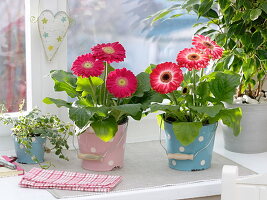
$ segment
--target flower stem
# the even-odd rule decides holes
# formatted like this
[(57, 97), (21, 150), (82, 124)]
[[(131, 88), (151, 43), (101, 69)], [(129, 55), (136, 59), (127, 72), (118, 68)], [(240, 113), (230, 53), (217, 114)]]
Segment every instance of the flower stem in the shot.
[(176, 106), (177, 104), (178, 106), (178, 102), (173, 92), (170, 93), (170, 94), (173, 99), (173, 100)]
[(193, 69), (193, 105), (196, 106), (197, 106), (196, 91), (196, 71), (197, 70)]
[(106, 83), (108, 71), (108, 64), (106, 61), (105, 63), (104, 78), (104, 85), (103, 90), (104, 88), (103, 95), (103, 100), (102, 104), (105, 105), (106, 105), (107, 98), (107, 94)]
[(91, 79), (91, 77), (88, 78), (90, 85), (90, 87), (92, 91), (92, 97), (95, 107), (97, 104), (97, 100), (94, 87), (93, 88), (93, 83)]

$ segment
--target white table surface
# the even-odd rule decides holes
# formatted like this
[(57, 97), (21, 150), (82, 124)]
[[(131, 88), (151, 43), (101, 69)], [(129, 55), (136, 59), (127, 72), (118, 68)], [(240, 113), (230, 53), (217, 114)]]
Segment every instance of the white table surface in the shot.
[[(151, 199), (155, 200), (160, 199), (164, 200), (171, 199), (178, 199), (189, 198), (213, 195), (217, 195), (220, 194), (220, 180), (212, 180), (205, 182), (198, 182), (191, 184), (187, 184), (175, 186), (156, 188), (148, 189), (150, 190), (124, 192), (102, 195), (92, 196), (88, 197), (68, 198), (68, 200), (102, 199), (119, 200), (128, 199), (126, 200), (137, 199), (144, 199), (148, 200)], [(54, 200), (57, 199), (50, 194), (50, 193), (45, 190), (41, 190), (20, 188), (17, 183), (20, 181), (21, 177), (9, 177), (7, 178), (0, 178), (0, 199), (11, 200), (30, 200), (34, 199), (43, 200)], [(249, 169), (258, 173), (267, 173), (267, 153), (253, 154), (242, 154), (230, 152), (224, 149), (223, 145), (223, 139), (222, 135), (219, 130), (216, 135), (215, 146), (214, 151), (246, 167)], [(0, 143), (0, 153), (9, 155), (15, 153), (11, 147), (13, 147), (12, 142), (9, 137), (5, 138), (2, 137)]]

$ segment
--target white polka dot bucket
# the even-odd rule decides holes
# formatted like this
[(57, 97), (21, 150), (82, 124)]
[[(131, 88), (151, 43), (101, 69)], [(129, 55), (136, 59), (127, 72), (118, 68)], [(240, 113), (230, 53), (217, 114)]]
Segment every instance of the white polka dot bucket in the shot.
[(200, 131), (198, 136), (193, 143), (186, 146), (183, 146), (176, 138), (173, 131), (172, 124), (165, 121), (164, 126), (166, 137), (166, 144), (169, 161), (169, 167), (173, 169), (184, 171), (197, 171), (207, 169), (211, 167), (212, 153), (213, 151), (215, 134), (217, 127), (217, 123), (203, 126)]
[(90, 128), (85, 132), (78, 137), (79, 151), (78, 157), (82, 160), (82, 167), (87, 170), (98, 171), (109, 171), (115, 168), (119, 168), (123, 167), (124, 155), (126, 139), (127, 123), (118, 126), (118, 130), (114, 138), (108, 142), (104, 142), (95, 135), (94, 131)]

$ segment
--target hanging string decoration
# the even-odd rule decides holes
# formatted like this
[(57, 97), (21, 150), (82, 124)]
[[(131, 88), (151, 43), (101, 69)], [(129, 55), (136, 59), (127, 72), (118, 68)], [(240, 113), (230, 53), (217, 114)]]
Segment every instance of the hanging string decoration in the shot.
[(38, 22), (38, 26), (39, 32), (47, 59), (50, 61), (53, 59), (62, 43), (64, 39), (70, 25), (70, 19), (67, 13), (63, 11), (59, 11), (54, 15), (52, 11), (50, 10), (43, 10), (37, 20)]

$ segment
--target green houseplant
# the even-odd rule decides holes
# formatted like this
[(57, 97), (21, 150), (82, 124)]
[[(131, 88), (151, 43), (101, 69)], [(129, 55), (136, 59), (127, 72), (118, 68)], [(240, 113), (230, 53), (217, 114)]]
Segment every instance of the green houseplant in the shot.
[[(6, 114), (1, 114), (0, 119), (4, 124), (13, 124), (12, 132), (14, 139), (16, 153), (18, 158), (18, 162), (29, 164), (38, 163), (44, 161), (44, 151), (46, 150), (47, 152), (54, 151), (57, 156), (62, 159), (68, 160), (68, 158), (64, 155), (62, 150), (69, 148), (67, 141), (69, 135), (72, 135), (71, 129), (71, 125), (66, 123), (62, 122), (57, 116), (49, 114), (41, 115), (41, 111), (35, 107), (33, 110), (28, 113), (21, 113), (21, 115), (17, 117), (11, 117)], [(44, 143), (47, 139), (50, 143), (50, 148), (45, 147)]]
[(175, 1), (173, 6), (169, 8), (160, 11), (154, 15), (152, 21), (164, 19), (173, 19), (185, 14), (194, 14), (199, 18), (205, 19), (204, 23), (197, 23), (193, 26), (201, 26), (195, 33), (211, 37), (213, 39), (224, 48), (224, 56), (220, 61), (214, 64), (213, 69), (216, 71), (223, 71), (228, 70), (239, 73), (241, 77), (241, 82), (235, 95), (234, 104), (226, 105), (230, 107), (241, 107), (244, 114), (241, 122), (242, 132), (238, 137), (232, 137), (231, 130), (223, 126), (225, 141), (225, 148), (231, 151), (243, 153), (257, 153), (267, 151), (267, 137), (266, 133), (267, 115), (265, 111), (267, 109), (266, 88), (264, 84), (266, 78), (267, 62), (267, 2), (263, 0), (252, 1), (248, 0), (218, 0), (214, 1), (210, 0), (189, 0), (187, 1)]
[[(113, 62), (122, 62), (126, 56), (124, 47), (120, 43), (116, 42), (115, 43), (99, 44), (92, 48), (92, 53), (85, 54), (80, 56), (74, 61), (71, 69), (73, 73), (60, 70), (52, 71), (51, 76), (55, 83), (54, 91), (65, 91), (70, 97), (76, 100), (69, 102), (60, 99), (46, 98), (43, 101), (48, 104), (54, 103), (59, 107), (63, 106), (69, 109), (69, 116), (74, 122), (77, 127), (77, 133), (79, 137), (80, 152), (79, 157), (83, 159), (82, 168), (100, 171), (110, 170), (118, 166), (122, 166), (123, 151), (122, 147), (126, 137), (127, 120), (129, 116), (136, 120), (140, 120), (146, 110), (151, 102), (162, 102), (162, 97), (151, 90), (149, 83), (149, 74), (142, 72), (136, 76), (129, 70), (125, 68), (119, 69), (113, 68), (110, 64)], [(121, 154), (119, 159), (108, 158), (113, 155), (108, 149), (114, 149), (113, 154)], [(86, 145), (82, 143), (88, 140), (92, 141)], [(109, 147), (112, 143), (115, 147)], [(117, 149), (121, 150), (117, 152)]]
[[(174, 169), (183, 170), (202, 170), (210, 167), (211, 161), (211, 153), (213, 148), (214, 136), (217, 126), (217, 122), (220, 120), (233, 130), (234, 135), (238, 135), (240, 131), (240, 122), (242, 114), (240, 108), (226, 108), (224, 105), (225, 102), (231, 103), (237, 87), (240, 82), (240, 76), (233, 72), (228, 71), (222, 72), (214, 72), (208, 75), (204, 75), (203, 71), (209, 63), (210, 59), (220, 58), (215, 52), (211, 52), (204, 48), (199, 49), (195, 41), (196, 37), (192, 40), (195, 48), (185, 49), (179, 52), (177, 59), (177, 64), (169, 62), (163, 63), (156, 66), (152, 65), (147, 70), (150, 74), (150, 81), (152, 88), (166, 99), (168, 99), (170, 103), (166, 105), (156, 103), (150, 104), (151, 112), (160, 111), (164, 111), (159, 116), (160, 126), (164, 125), (169, 162), (169, 166)], [(189, 70), (183, 75), (181, 68), (186, 68)], [(214, 42), (219, 53), (223, 50)]]

